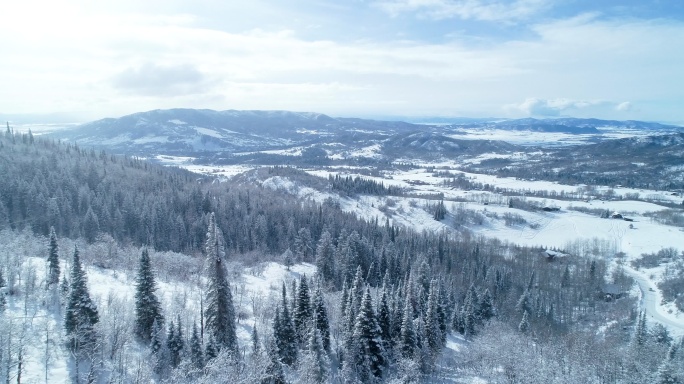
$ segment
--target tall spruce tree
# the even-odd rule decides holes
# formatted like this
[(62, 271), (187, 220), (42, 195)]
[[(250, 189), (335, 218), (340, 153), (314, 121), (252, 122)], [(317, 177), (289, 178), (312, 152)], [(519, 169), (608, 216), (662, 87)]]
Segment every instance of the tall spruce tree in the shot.
[(528, 312), (524, 311), (521, 321), (518, 327), (518, 330), (522, 333), (527, 333), (530, 327), (528, 319)]
[(196, 322), (194, 323), (190, 343), (190, 360), (193, 367), (198, 370), (204, 368), (204, 356), (198, 330)]
[(138, 272), (136, 278), (135, 307), (135, 313), (136, 317), (135, 324), (135, 334), (138, 339), (144, 342), (149, 343), (152, 333), (152, 328), (155, 321), (163, 325), (163, 318), (161, 305), (156, 295), (157, 286), (155, 277), (151, 267), (151, 263), (148, 250), (144, 249), (140, 258)]
[(64, 324), (69, 348), (73, 351), (87, 351), (95, 345), (96, 337), (95, 324), (99, 322), (99, 317), (97, 309), (90, 296), (87, 286), (87, 280), (85, 272), (82, 267), (80, 260), (78, 248), (76, 247), (74, 251), (70, 276), (70, 290), (66, 308), (65, 322)]
[(280, 356), (280, 361), (287, 365), (292, 365), (296, 362), (298, 355), (298, 347), (295, 328), (288, 306), (285, 285), (283, 282), (283, 292), (282, 303), (279, 310), (277, 310), (273, 325), (274, 333), (274, 338), (276, 341), (277, 350)]
[(274, 336), (267, 346), (267, 353), (269, 360), (269, 362), (264, 373), (264, 375), (261, 379), (261, 384), (287, 384), (284, 373), (280, 355), (279, 348), (276, 344), (276, 339)]
[(321, 384), (326, 382), (330, 370), (329, 365), (330, 363), (321, 339), (319, 330), (315, 327), (310, 327), (305, 350), (300, 365), (300, 378), (303, 383)]
[(236, 316), (230, 286), (227, 279), (225, 267), (223, 262), (224, 252), (223, 238), (216, 224), (213, 212), (210, 218), (206, 244), (208, 271), (207, 275), (208, 281), (208, 286), (206, 294), (205, 323), (205, 328), (209, 335), (216, 343), (219, 350), (225, 349), (237, 358), (238, 348), (235, 318)]
[(333, 244), (333, 240), (329, 232), (326, 229), (322, 234), (318, 242), (316, 250), (316, 259), (315, 261), (318, 273), (324, 281), (328, 282), (332, 281), (335, 275), (335, 262), (334, 255), (335, 249)]
[(54, 227), (50, 227), (49, 244), (48, 256), (47, 260), (48, 264), (47, 288), (53, 287), (58, 285), (60, 280), (60, 268), (58, 252), (58, 246), (57, 239)]
[(252, 344), (252, 355), (254, 356), (258, 356), (261, 352), (261, 344), (257, 329), (256, 322), (255, 322), (252, 328), (252, 331), (250, 337)]
[(313, 303), (313, 320), (316, 328), (318, 329), (324, 350), (329, 352), (330, 348), (330, 327), (327, 310), (320, 285), (318, 286), (314, 292)]
[(392, 346), (393, 342), (392, 327), (392, 317), (390, 307), (388, 301), (387, 292), (383, 285), (383, 288), (378, 306), (378, 324), (380, 328), (382, 338), (385, 343), (385, 348), (388, 349)]
[(406, 358), (412, 358), (416, 348), (416, 337), (413, 322), (413, 310), (410, 292), (408, 292), (405, 299), (400, 334), (400, 344), (402, 356)]
[(308, 324), (311, 320), (313, 314), (309, 289), (306, 276), (304, 274), (300, 279), (299, 286), (297, 293), (297, 298), (293, 318), (295, 329), (297, 333), (297, 337), (301, 344), (305, 344), (307, 342), (308, 334)]
[(439, 299), (439, 292), (436, 280), (432, 280), (430, 284), (427, 307), (424, 318), (426, 336), (427, 338), (427, 343), (432, 353), (437, 355), (442, 346), (442, 332), (440, 327), (438, 315)]
[(172, 368), (176, 368), (180, 364), (182, 357), (183, 352), (185, 348), (185, 340), (183, 335), (181, 322), (180, 315), (178, 315), (176, 323), (171, 322), (168, 333), (167, 344), (169, 350), (170, 356), (170, 363)]
[(493, 299), (488, 287), (484, 292), (481, 299), (478, 312), (478, 317), (483, 321), (487, 321), (495, 315)]
[(5, 295), (3, 289), (6, 285), (6, 284), (5, 280), (3, 276), (2, 269), (0, 269), (0, 313), (4, 313), (6, 306), (6, 302)]
[(380, 328), (374, 311), (372, 305), (370, 290), (366, 287), (359, 309), (354, 328), (351, 354), (346, 360), (355, 364), (356, 371), (362, 382), (371, 382), (373, 378), (382, 376), (386, 361), (386, 357)]

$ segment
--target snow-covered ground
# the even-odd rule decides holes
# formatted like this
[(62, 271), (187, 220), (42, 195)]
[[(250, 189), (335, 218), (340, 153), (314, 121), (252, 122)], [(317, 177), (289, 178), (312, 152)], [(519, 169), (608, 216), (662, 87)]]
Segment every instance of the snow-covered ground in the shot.
[[(485, 218), (481, 224), (464, 224), (468, 229), (476, 234), (499, 239), (515, 244), (551, 248), (569, 249), (605, 258), (615, 263), (615, 253), (625, 253), (624, 263), (628, 264), (645, 253), (655, 253), (666, 247), (681, 248), (684, 243), (684, 229), (655, 222), (645, 214), (666, 209), (652, 202), (629, 200), (563, 200), (548, 198), (526, 197), (527, 201), (536, 202), (540, 205), (559, 208), (557, 212), (529, 211), (508, 207), (508, 197), (488, 192), (456, 190), (444, 186), (441, 179), (424, 169), (388, 173), (383, 177), (374, 177), (358, 174), (351, 170), (345, 172), (311, 169), (309, 173), (322, 177), (336, 174), (358, 176), (391, 185), (407, 188), (415, 195), (443, 193), (449, 213), (442, 222), (434, 220), (428, 206), (437, 202), (419, 197), (375, 196), (341, 197), (328, 192), (322, 192), (306, 187), (302, 187), (283, 177), (272, 177), (263, 182), (263, 186), (288, 192), (320, 203), (329, 198), (337, 199), (342, 209), (367, 219), (383, 221), (389, 219), (391, 223), (421, 231), (457, 233), (454, 223), (461, 223), (458, 216), (463, 210), (475, 211)], [(651, 288), (644, 296), (643, 305), (654, 320), (664, 323), (675, 334), (684, 336), (684, 315), (671, 304), (663, 304), (657, 286), (663, 275), (650, 271), (647, 275), (627, 268), (628, 272), (639, 282), (643, 290)], [(475, 174), (466, 174), (468, 178), (514, 191), (551, 191), (573, 193), (585, 188), (542, 181), (530, 181)], [(656, 201), (679, 202), (682, 198), (663, 191), (636, 190), (627, 188), (614, 188), (616, 198), (623, 197), (633, 193)], [(633, 221), (601, 218), (597, 215), (578, 212), (573, 207), (621, 213)], [(506, 225), (504, 216), (513, 214), (521, 217), (526, 223)], [(459, 199), (450, 203), (448, 199)]]
[[(23, 365), (21, 383), (70, 383), (69, 353), (60, 341), (63, 336), (63, 316), (58, 310), (49, 310), (43, 300), (48, 300), (47, 294), (41, 286), (46, 270), (45, 259), (41, 257), (25, 257), (22, 268), (35, 278), (36, 285), (30, 299), (26, 301), (26, 295), (8, 296), (8, 307), (2, 319), (13, 327), (13, 340), (23, 339)], [(305, 274), (310, 277), (315, 274), (315, 266), (306, 263), (293, 265), (288, 271), (281, 263), (269, 262), (245, 270), (231, 281), (234, 303), (241, 317), (237, 328), (241, 346), (249, 346), (252, 327), (257, 323), (262, 334), (270, 332), (258, 316), (263, 312), (272, 310), (274, 300), (280, 300), (282, 282), (287, 283)], [(90, 294), (98, 308), (101, 321), (111, 321), (114, 316), (132, 316), (135, 299), (135, 275), (121, 270), (105, 269), (94, 266), (85, 266)], [(170, 321), (175, 321), (175, 316), (180, 314), (186, 336), (190, 334), (193, 322), (198, 319), (201, 290), (197, 282), (166, 280), (158, 278), (158, 295)], [(135, 341), (129, 340), (124, 347), (129, 362), (147, 358), (140, 355), (141, 350)], [(26, 290), (25, 283), (21, 288), (22, 292)], [(62, 264), (63, 272), (67, 266)]]
[[(261, 182), (264, 187), (282, 191), (321, 203), (329, 199), (337, 201), (342, 209), (363, 218), (382, 221), (389, 219), (391, 223), (421, 231), (444, 232), (456, 235), (463, 227), (477, 234), (521, 245), (563, 249), (582, 249), (581, 243), (601, 244), (601, 256), (615, 263), (614, 254), (624, 252), (626, 265), (646, 253), (654, 253), (668, 246), (682, 250), (684, 243), (684, 229), (654, 222), (647, 214), (666, 209), (655, 203), (662, 202), (680, 204), (683, 196), (671, 192), (608, 186), (565, 185), (541, 180), (525, 180), (462, 172), (457, 169), (463, 162), (446, 161), (437, 163), (418, 164), (418, 169), (384, 171), (381, 176), (368, 176), (359, 172), (360, 168), (348, 167), (303, 169), (308, 173), (325, 178), (331, 175), (359, 177), (406, 189), (412, 197), (374, 196), (342, 197), (330, 191), (320, 191), (297, 184), (286, 178), (277, 176)], [(684, 315), (671, 304), (662, 304), (656, 284), (662, 279), (662, 274), (651, 271), (645, 276), (642, 272), (626, 269), (640, 284), (642, 290), (654, 289), (644, 294), (644, 306), (673, 330), (676, 334), (684, 334)], [(529, 211), (508, 207), (509, 196), (484, 191), (455, 189), (443, 184), (450, 177), (435, 177), (435, 171), (461, 174), (472, 182), (487, 184), (518, 195), (525, 200), (543, 206), (560, 208), (558, 212)], [(216, 167), (179, 164), (189, 169), (201, 173), (230, 177), (254, 168), (250, 166), (236, 166)], [(436, 203), (435, 196), (443, 195), (448, 212), (447, 219), (440, 222), (433, 219), (429, 206)], [(571, 208), (599, 210), (619, 213), (633, 221), (614, 219), (603, 219), (596, 215), (579, 212)], [(464, 211), (475, 211), (483, 219), (481, 223), (463, 223), (458, 214)], [(576, 200), (531, 197), (532, 193), (543, 192), (576, 196)], [(518, 215), (525, 223), (506, 225), (505, 215)], [(474, 162), (501, 156), (492, 154), (486, 154), (467, 161)], [(593, 197), (610, 192), (614, 198), (603, 201)], [(628, 200), (637, 196), (648, 201)], [(653, 302), (653, 309), (649, 309), (648, 299)]]
[(475, 140), (499, 140), (518, 145), (529, 146), (535, 146), (556, 147), (591, 143), (598, 139), (616, 139), (672, 133), (668, 131), (662, 131), (642, 130), (607, 126), (605, 127), (596, 127), (599, 133), (575, 134), (560, 132), (532, 132), (524, 130), (515, 130), (477, 127), (475, 128), (459, 128), (456, 133), (448, 136), (456, 139)]

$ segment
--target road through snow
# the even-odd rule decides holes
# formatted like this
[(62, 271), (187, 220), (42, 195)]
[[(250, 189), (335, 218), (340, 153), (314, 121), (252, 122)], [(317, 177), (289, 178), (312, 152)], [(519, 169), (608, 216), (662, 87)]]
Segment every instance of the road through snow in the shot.
[(655, 284), (640, 273), (631, 268), (625, 268), (625, 271), (633, 277), (638, 284), (642, 295), (641, 298), (641, 306), (647, 315), (647, 318), (660, 323), (667, 327), (670, 331), (679, 335), (684, 335), (684, 319), (674, 319), (673, 317), (664, 315), (659, 312), (657, 304), (660, 299), (660, 295), (658, 289)]

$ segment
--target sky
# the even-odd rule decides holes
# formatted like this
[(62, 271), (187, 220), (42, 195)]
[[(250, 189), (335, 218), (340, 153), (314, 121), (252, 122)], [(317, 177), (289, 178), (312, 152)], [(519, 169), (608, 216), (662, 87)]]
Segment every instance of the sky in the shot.
[(267, 0), (236, 1), (218, 0), (98, 0), (25, 0), (0, 3), (0, 115), (12, 116), (41, 115), (85, 121), (155, 109), (184, 108), (283, 110), (320, 112), (333, 116), (386, 117), (553, 117), (566, 116), (684, 123), (684, 2), (677, 0)]

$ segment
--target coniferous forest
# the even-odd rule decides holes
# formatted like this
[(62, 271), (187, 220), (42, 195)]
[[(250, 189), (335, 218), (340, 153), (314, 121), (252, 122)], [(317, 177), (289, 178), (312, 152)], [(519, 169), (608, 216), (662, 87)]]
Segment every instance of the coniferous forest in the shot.
[[(684, 345), (661, 326), (647, 326), (645, 316), (635, 311), (634, 298), (606, 299), (606, 285), (628, 290), (632, 282), (619, 268), (609, 271), (603, 258), (567, 258), (550, 262), (538, 248), (517, 246), (468, 234), (419, 233), (378, 220), (364, 221), (332, 204), (319, 204), (263, 187), (244, 178), (222, 181), (176, 168), (163, 167), (138, 158), (117, 156), (10, 130), (0, 137), (0, 320), (0, 377), (3, 382), (22, 383), (30, 351), (39, 349), (47, 382), (58, 355), (68, 356), (68, 381), (82, 383), (356, 383), (467, 382), (473, 378), (499, 383), (678, 383), (683, 379)], [(273, 282), (268, 297), (244, 297), (244, 275), (255, 274), (272, 262), (277, 262), (291, 278)], [(320, 181), (347, 193), (400, 194), (399, 190), (358, 180), (333, 178)], [(93, 273), (99, 278), (129, 275), (131, 283), (129, 299), (94, 292)], [(309, 265), (314, 273), (293, 273), (297, 265)], [(276, 174), (287, 170), (268, 167), (260, 171)], [(434, 218), (445, 216), (442, 202)], [(50, 318), (60, 326), (50, 328)]]

